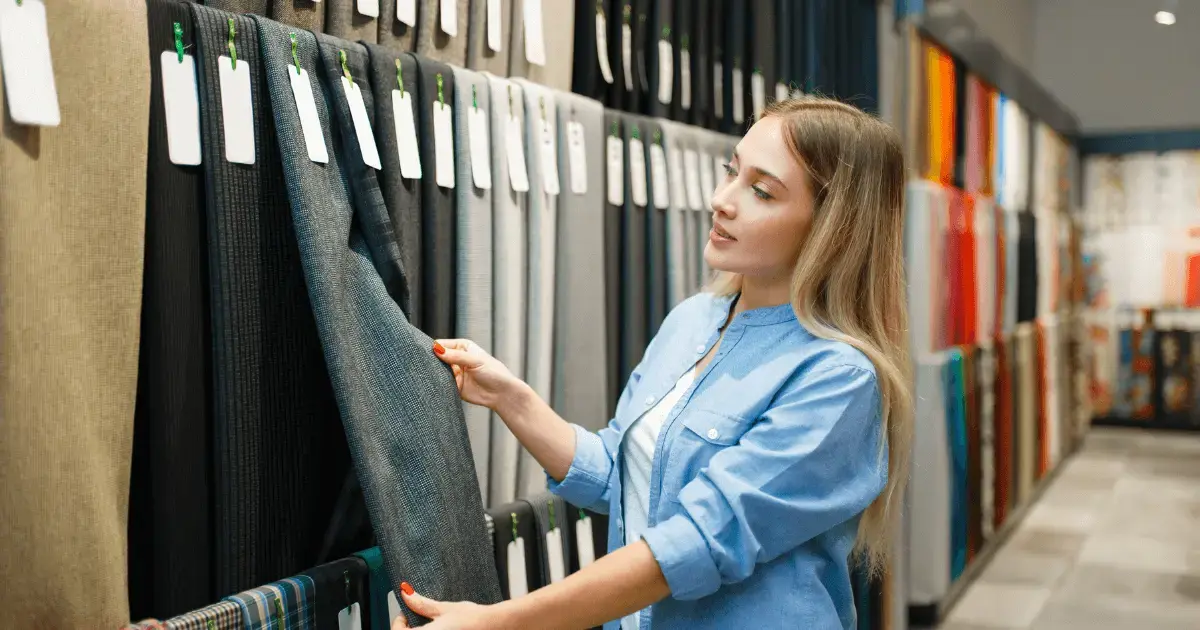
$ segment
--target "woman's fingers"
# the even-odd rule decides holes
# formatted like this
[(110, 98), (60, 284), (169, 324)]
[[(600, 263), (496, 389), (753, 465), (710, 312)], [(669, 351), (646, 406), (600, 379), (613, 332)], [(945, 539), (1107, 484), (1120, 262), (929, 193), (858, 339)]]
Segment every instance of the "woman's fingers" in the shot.
[[(434, 354), (447, 364), (458, 366), (468, 369), (477, 368), (483, 364), (483, 358), (469, 351), (469, 341), (455, 340), (450, 340), (451, 345), (446, 345), (447, 342), (441, 341), (435, 341), (433, 347)], [(453, 344), (454, 341), (462, 341), (462, 344)]]
[(410, 628), (404, 615), (401, 614), (396, 617), (391, 626), (391, 630), (398, 630)]
[(424, 617), (433, 619), (441, 615), (440, 603), (417, 594), (406, 582), (401, 584), (401, 593), (405, 604), (414, 612)]

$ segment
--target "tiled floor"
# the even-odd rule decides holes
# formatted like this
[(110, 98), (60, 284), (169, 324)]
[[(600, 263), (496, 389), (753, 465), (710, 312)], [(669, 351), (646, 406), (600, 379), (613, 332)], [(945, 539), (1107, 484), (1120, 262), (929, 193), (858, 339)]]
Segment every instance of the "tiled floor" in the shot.
[(940, 630), (1200, 630), (1200, 435), (1094, 428), (1082, 450), (1067, 465), (1005, 546), (953, 609)]

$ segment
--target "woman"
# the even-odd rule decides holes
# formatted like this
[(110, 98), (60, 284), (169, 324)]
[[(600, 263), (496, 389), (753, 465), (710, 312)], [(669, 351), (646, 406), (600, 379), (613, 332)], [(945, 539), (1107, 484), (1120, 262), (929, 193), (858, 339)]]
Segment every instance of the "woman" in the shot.
[(490, 606), (429, 601), (402, 584), (405, 602), (436, 629), (585, 628), (607, 622), (610, 629), (772, 628), (845, 629), (856, 625), (850, 571), (855, 560), (878, 572), (886, 561), (891, 523), (903, 495), (911, 430), (911, 404), (902, 255), (904, 166), (897, 134), (887, 125), (847, 104), (816, 98), (775, 103), (741, 140), (712, 199), (713, 226), (703, 255), (719, 274), (710, 291), (691, 298), (672, 310), (631, 376), (610, 425), (596, 435), (568, 424), (498, 361), (467, 340), (441, 340), (433, 349), (454, 371), (464, 400), (494, 409), (548, 473), (551, 489), (571, 503), (610, 514), (610, 553), (582, 571), (524, 597)]

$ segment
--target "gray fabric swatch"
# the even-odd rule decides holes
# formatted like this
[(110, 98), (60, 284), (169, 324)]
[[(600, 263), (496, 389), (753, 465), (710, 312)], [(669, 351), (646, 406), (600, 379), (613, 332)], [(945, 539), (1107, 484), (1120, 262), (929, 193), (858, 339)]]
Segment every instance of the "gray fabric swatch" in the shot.
[(267, 15), (271, 0), (204, 0), (202, 4), (211, 8), (232, 13), (239, 13), (263, 15)]
[(311, 0), (271, 0), (270, 17), (279, 22), (315, 32), (323, 32), (325, 22), (325, 7)]
[[(603, 214), (604, 228), (603, 236), (604, 248), (604, 291), (606, 328), (608, 397), (607, 416), (612, 417), (621, 391), (625, 383), (625, 377), (621, 372), (621, 318), (620, 299), (621, 277), (621, 229), (623, 204), (611, 204), (607, 196), (607, 179), (615, 175), (608, 172), (607, 147), (610, 137), (620, 140), (623, 146), (624, 130), (623, 113), (606, 108), (604, 115), (604, 136), (605, 148), (603, 153), (605, 202)], [(625, 178), (623, 172), (615, 176)]]
[(454, 71), (447, 65), (418, 55), (416, 57), (421, 99), (415, 103), (421, 147), (422, 176), (422, 212), (423, 246), (422, 250), (423, 294), (422, 329), (434, 338), (449, 338), (453, 335), (455, 306), (455, 239), (456, 217), (455, 190), (437, 185), (436, 170), (436, 139), (434, 131), (434, 110), (443, 104), (454, 112)]
[(416, 26), (411, 26), (399, 21), (396, 15), (396, 0), (382, 0), (380, 6), (380, 13), (378, 21), (378, 43), (396, 52), (411, 52), (415, 50), (416, 44)]
[(466, 67), (467, 53), (467, 39), (469, 26), (468, 11), (468, 0), (457, 0), (456, 36), (451, 37), (442, 29), (440, 17), (440, 4), (451, 0), (419, 0), (418, 13), (417, 53), (427, 58), (462, 67)]
[[(325, 7), (325, 32), (333, 36), (352, 41), (361, 41), (369, 43), (377, 43), (378, 34), (376, 18), (364, 15), (358, 12), (356, 0), (323, 0)], [(390, 0), (381, 0), (382, 5)]]
[(488, 72), (501, 76), (508, 75), (508, 51), (511, 35), (513, 0), (494, 0), (500, 3), (500, 51), (494, 51), (488, 46), (487, 35), (489, 25), (487, 19), (487, 5), (490, 0), (470, 0), (470, 22), (468, 28), (467, 67), (474, 70)]
[(509, 76), (520, 77), (565, 92), (571, 91), (574, 62), (575, 3), (565, 0), (547, 2), (543, 0), (542, 13), (546, 65), (540, 66), (529, 63), (526, 56), (525, 39), (524, 0), (512, 0), (511, 38), (508, 49)]
[(683, 173), (672, 171), (671, 165), (677, 161), (682, 165), (681, 138), (691, 131), (688, 126), (660, 119), (659, 123), (663, 131), (668, 167), (668, 175), (671, 193), (670, 198), (670, 206), (665, 214), (666, 221), (665, 236), (666, 260), (666, 302), (668, 311), (689, 296), (687, 270), (686, 237), (690, 224), (689, 219), (693, 213), (687, 203), (686, 194), (680, 195), (676, 193), (684, 191), (685, 182), (676, 182), (675, 177)]

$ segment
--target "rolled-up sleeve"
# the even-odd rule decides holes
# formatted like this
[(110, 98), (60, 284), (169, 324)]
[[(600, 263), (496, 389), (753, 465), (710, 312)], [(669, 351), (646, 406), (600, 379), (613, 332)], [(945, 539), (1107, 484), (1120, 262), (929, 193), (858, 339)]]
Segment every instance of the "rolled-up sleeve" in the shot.
[(581, 507), (600, 513), (608, 513), (608, 495), (611, 475), (614, 468), (613, 458), (602, 437), (577, 425), (572, 425), (576, 435), (576, 441), (574, 457), (567, 474), (561, 482), (548, 478), (549, 490), (573, 505)]
[(824, 532), (859, 515), (880, 494), (887, 480), (887, 461), (881, 417), (880, 398), (874, 372), (855, 366), (837, 366), (794, 376), (750, 430), (734, 445), (719, 452), (680, 492), (678, 513), (647, 530), (643, 538), (652, 550), (675, 599), (694, 600), (714, 593), (720, 586), (749, 578), (758, 563), (770, 562)]

